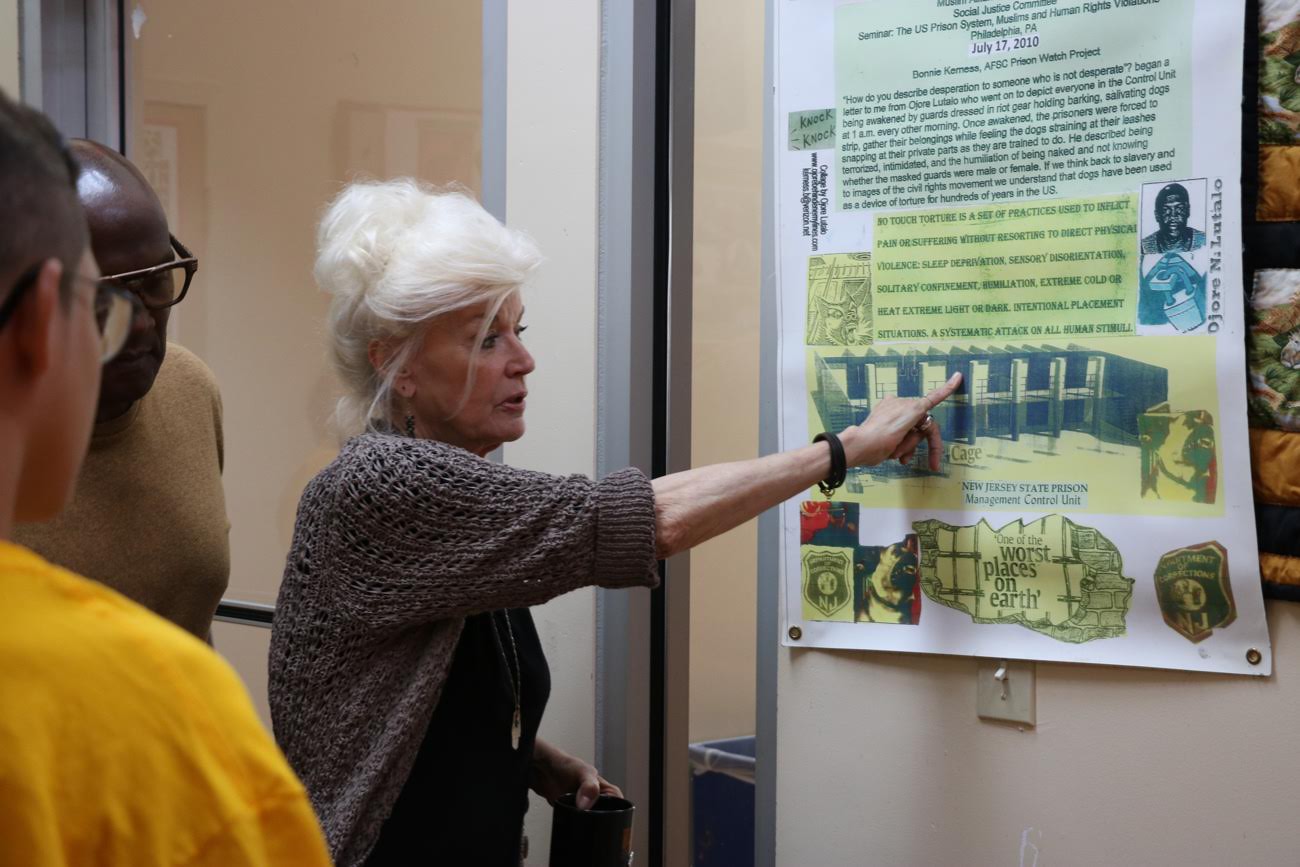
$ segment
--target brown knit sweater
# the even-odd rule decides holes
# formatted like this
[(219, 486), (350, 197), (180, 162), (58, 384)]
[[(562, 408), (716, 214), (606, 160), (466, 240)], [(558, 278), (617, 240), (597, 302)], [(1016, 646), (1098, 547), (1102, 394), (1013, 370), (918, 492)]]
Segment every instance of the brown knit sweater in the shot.
[(208, 637), (215, 610), (226, 589), (230, 574), (229, 529), (222, 479), (223, 446), (221, 401), (215, 380), (203, 362), (180, 345), (168, 344), (165, 359), (150, 391), (119, 418), (97, 425), (71, 503), (54, 522), (16, 526), (13, 538), (58, 565), (113, 588), (204, 640)]
[(276, 739), (308, 790), (338, 865), (362, 865), (408, 776), (444, 682), (466, 616), (490, 610), (535, 605), (582, 586), (652, 586), (656, 583), (654, 501), (650, 482), (637, 470), (618, 471), (597, 483), (581, 476), (559, 477), (493, 464), (460, 449), (431, 441), (374, 433), (355, 438), (304, 490), (279, 597), (271, 640), (269, 697)]

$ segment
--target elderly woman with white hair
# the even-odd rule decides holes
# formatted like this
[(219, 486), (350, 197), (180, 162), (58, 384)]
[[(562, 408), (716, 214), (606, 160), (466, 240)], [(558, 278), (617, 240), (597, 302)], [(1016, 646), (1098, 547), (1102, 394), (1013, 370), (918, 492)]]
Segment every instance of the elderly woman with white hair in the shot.
[(842, 482), (846, 467), (910, 458), (923, 439), (937, 463), (942, 441), (928, 411), (957, 389), (958, 377), (925, 397), (885, 399), (865, 422), (810, 446), (749, 461), (695, 469), (651, 480), (632, 468), (598, 481), (519, 470), (483, 459), (492, 449), (523, 436), (527, 380), (535, 362), (523, 343), (521, 288), (540, 263), (536, 246), (461, 194), (434, 192), (412, 181), (352, 184), (335, 199), (320, 225), (316, 278), (333, 299), (330, 322), (333, 358), (346, 390), (338, 415), (352, 438), (303, 493), (274, 622), (270, 663), (270, 696), (275, 735), (309, 792), (339, 865), (414, 863), (518, 865), (528, 787), (551, 800), (575, 790), (582, 807), (614, 788), (593, 767), (536, 737), (550, 685), (549, 671), (528, 608), (583, 586), (650, 587), (657, 582), (656, 562), (707, 540), (826, 479)]

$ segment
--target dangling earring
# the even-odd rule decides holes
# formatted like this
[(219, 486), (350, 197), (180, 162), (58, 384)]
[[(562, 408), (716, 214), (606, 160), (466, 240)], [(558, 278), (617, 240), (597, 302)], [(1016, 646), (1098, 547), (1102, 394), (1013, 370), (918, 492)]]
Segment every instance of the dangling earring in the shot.
[(405, 419), (405, 423), (406, 435), (411, 438), (416, 438), (415, 421), (415, 417), (409, 413)]

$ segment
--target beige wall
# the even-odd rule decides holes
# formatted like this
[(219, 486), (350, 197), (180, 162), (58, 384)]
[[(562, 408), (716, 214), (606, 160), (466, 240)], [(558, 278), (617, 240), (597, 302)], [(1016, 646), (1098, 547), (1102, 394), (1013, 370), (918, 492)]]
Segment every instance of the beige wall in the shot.
[[(593, 475), (595, 468), (597, 217), (598, 191), (599, 0), (568, 0), (564, 3), (510, 3), (508, 16), (507, 105), (507, 222), (536, 238), (546, 258), (539, 277), (525, 296), (528, 346), (537, 360), (537, 371), (530, 376), (526, 436), (503, 449), (506, 463), (553, 473)], [(571, 753), (592, 762), (595, 749), (595, 596), (586, 588), (532, 609), (552, 673), (552, 690), (540, 735)], [(531, 845), (530, 864), (547, 864), (551, 807), (534, 795), (526, 823)]]
[(265, 726), (270, 730), (271, 720), (267, 698), (269, 649), (271, 630), (263, 627), (219, 622), (213, 624), (213, 643), (217, 650), (239, 674)]
[[(326, 202), (351, 175), (391, 176), (416, 173), (438, 183), (454, 179), (477, 187), (481, 89), (480, 4), (448, 0), (392, 0), (378, 19), (369, 6), (346, 2), (228, 0), (222, 3), (177, 2), (148, 5), (140, 38), (132, 41), (133, 159), (145, 169), (172, 211), (173, 230), (200, 258), (200, 269), (190, 295), (175, 313), (172, 337), (193, 349), (211, 366), (221, 385), (225, 408), (227, 501), (231, 523), (232, 571), (230, 597), (273, 603), (302, 486), (332, 457), (337, 441), (327, 422), (338, 390), (325, 359), (324, 320), (329, 301), (312, 280), (315, 223)], [(159, 129), (178, 143), (172, 151)]]
[(20, 70), (18, 8), (18, 0), (0, 0), (0, 89), (16, 100), (20, 94)]
[(1293, 749), (1300, 706), (1300, 604), (1270, 603), (1269, 616), (1276, 672), (1270, 679), (1056, 664), (1038, 665), (1038, 728), (1027, 731), (978, 721), (975, 715), (975, 662), (966, 659), (798, 650), (780, 652), (778, 746), (777, 864), (783, 865), (955, 865), (1072, 865), (1292, 865), (1300, 862), (1300, 822), (1296, 821), (1295, 796), (1300, 783), (1300, 753)]
[[(177, 186), (177, 232), (204, 260), (194, 295), (180, 310), (176, 336), (204, 356), (222, 383), (226, 409), (227, 492), (232, 523), (232, 597), (273, 602), (300, 488), (334, 453), (334, 441), (326, 422), (337, 387), (323, 359), (323, 325), (327, 301), (311, 280), (314, 224), (324, 204), (349, 173), (411, 174), (478, 187), (477, 157), (460, 174), (450, 171), (464, 151), (477, 155), (481, 92), (480, 4), (414, 0), (387, 7), (381, 20), (365, 7), (338, 1), (327, 14), (311, 3), (257, 4), (240, 0), (232, 4), (173, 4), (152, 10), (135, 49), (135, 116), (154, 127), (172, 127), (181, 153), (175, 171), (162, 160), (156, 186)], [(578, 0), (557, 16), (553, 7), (511, 3), (508, 98), (508, 220), (538, 238), (548, 261), (528, 300), (528, 339), (540, 366), (530, 382), (529, 435), (506, 450), (507, 462), (554, 472), (591, 474), (594, 468), (594, 402), (598, 48), (598, 3)], [(589, 758), (594, 750), (594, 596), (585, 590), (534, 610), (554, 678), (543, 734), (571, 752)], [(260, 708), (265, 712), (265, 630), (221, 624), (214, 635), (219, 648), (242, 674)], [(535, 803), (528, 825), (540, 863), (545, 863), (550, 807)], [(167, 143), (140, 130), (135, 146), (137, 162)], [(458, 149), (456, 136), (468, 130), (468, 146)]]
[[(327, 301), (311, 280), (314, 225), (321, 209), (342, 179), (355, 170), (377, 175), (444, 173), (477, 188), (477, 158), (462, 173), (448, 172), (466, 150), (477, 155), (481, 92), (481, 4), (450, 0), (389, 3), (378, 20), (370, 8), (336, 0), (327, 12), (306, 0), (266, 5), (238, 0), (222, 4), (176, 3), (152, 8), (135, 51), (134, 111), (141, 122), (173, 130), (180, 153), (175, 169), (162, 158), (154, 184), (176, 187), (177, 232), (204, 261), (192, 296), (179, 311), (176, 336), (209, 361), (222, 385), (226, 409), (227, 493), (232, 524), (232, 597), (273, 602), (300, 488), (335, 451), (326, 422), (337, 387), (323, 360), (323, 324)], [(508, 222), (536, 236), (548, 261), (527, 298), (530, 343), (539, 369), (530, 379), (529, 434), (504, 452), (508, 463), (560, 473), (594, 472), (596, 224), (598, 149), (599, 2), (571, 0), (560, 14), (553, 5), (510, 3), (508, 60)], [(594, 594), (582, 590), (534, 610), (554, 679), (542, 736), (587, 759), (594, 753)], [(264, 713), (266, 631), (222, 624), (215, 629), (218, 648), (236, 665)], [(535, 863), (546, 863), (550, 807), (535, 801), (528, 822)], [(134, 155), (138, 162), (171, 146), (155, 132), (139, 129)], [(456, 148), (456, 134), (470, 130), (467, 148)]]
[[(694, 328), (693, 333), (692, 456), (695, 466), (758, 456), (759, 267), (761, 248), (763, 14), (751, 0), (717, 0), (696, 5)], [(746, 525), (691, 552), (690, 733), (691, 742), (753, 734), (755, 726), (756, 523)], [(758, 54), (747, 50), (757, 43)]]
[[(132, 56), (132, 158), (146, 173), (168, 209), (172, 230), (201, 260), (192, 292), (174, 314), (170, 337), (194, 350), (211, 366), (221, 386), (225, 410), (226, 488), (232, 551), (231, 598), (273, 603), (302, 487), (335, 453), (336, 439), (327, 421), (338, 389), (325, 357), (324, 324), (328, 300), (312, 280), (315, 224), (324, 205), (349, 176), (417, 175), (438, 183), (456, 180), (474, 189), (479, 182), (481, 32), (479, 4), (448, 0), (393, 0), (383, 20), (348, 0), (263, 4), (242, 0), (212, 4), (180, 1), (147, 5), (145, 25), (129, 46)], [(213, 643), (241, 675), (263, 719), (270, 725), (266, 694), (269, 629), (217, 622)]]

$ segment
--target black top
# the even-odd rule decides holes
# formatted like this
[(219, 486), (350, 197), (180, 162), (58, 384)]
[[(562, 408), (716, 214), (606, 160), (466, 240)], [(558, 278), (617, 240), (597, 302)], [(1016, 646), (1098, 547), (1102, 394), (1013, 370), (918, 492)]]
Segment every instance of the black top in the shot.
[[(549, 695), (551, 676), (529, 609), (515, 609), (468, 616), (444, 688), (407, 781), (367, 863), (371, 867), (386, 865), (519, 865), (523, 817), (528, 807), (527, 782), (537, 729)], [(511, 727), (514, 708), (512, 681), (515, 663), (505, 619), (508, 615), (522, 673), (522, 732), (518, 751), (511, 748)]]

